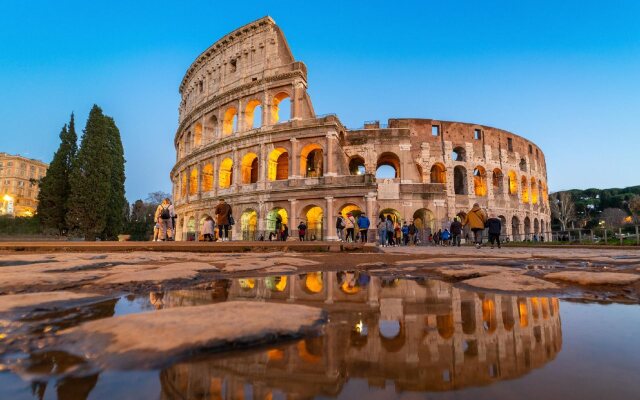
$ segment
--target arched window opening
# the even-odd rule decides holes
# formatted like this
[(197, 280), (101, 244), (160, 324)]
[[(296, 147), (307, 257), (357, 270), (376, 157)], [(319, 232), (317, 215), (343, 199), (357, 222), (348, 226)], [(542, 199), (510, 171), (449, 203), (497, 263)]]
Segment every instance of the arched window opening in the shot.
[(513, 240), (515, 241), (519, 241), (520, 239), (520, 224), (519, 220), (515, 215), (512, 219), (512, 232)]
[(521, 171), (527, 171), (527, 163), (525, 159), (523, 157), (520, 161), (519, 166)]
[(248, 153), (243, 157), (241, 165), (241, 175), (243, 184), (250, 184), (258, 182), (258, 156), (254, 153)]
[(322, 240), (323, 236), (323, 210), (320, 206), (311, 205), (304, 208), (302, 214), (307, 226), (307, 231), (305, 237), (306, 240)]
[(267, 216), (267, 232), (273, 232), (279, 234), (281, 230), (283, 225), (288, 225), (288, 213), (284, 208), (276, 207), (269, 212)]
[(204, 166), (202, 172), (202, 190), (205, 192), (213, 190), (213, 176), (214, 172), (213, 169), (213, 165), (209, 163)]
[(279, 180), (283, 180), (288, 179), (289, 157), (288, 152), (283, 148), (276, 148), (269, 154), (268, 163), (268, 179), (272, 181)]
[(453, 161), (457, 161), (461, 162), (466, 161), (466, 150), (462, 147), (457, 147), (453, 149), (451, 156)]
[(189, 188), (189, 195), (193, 195), (197, 194), (198, 188), (198, 170), (196, 169), (192, 169), (190, 173)]
[(226, 110), (224, 114), (223, 125), (223, 136), (227, 136), (237, 131), (237, 108), (231, 107)]
[(192, 136), (191, 132), (189, 132), (186, 134), (185, 143), (185, 148), (186, 154), (189, 154), (192, 150)]
[(186, 172), (182, 174), (181, 181), (181, 197), (185, 198), (187, 194), (188, 184), (188, 180)]
[(521, 199), (523, 203), (529, 203), (529, 194), (528, 181), (526, 177), (522, 175), (521, 182), (522, 190)]
[(383, 217), (386, 219), (389, 215), (394, 223), (399, 222), (401, 221), (401, 217), (400, 213), (396, 210), (394, 209), (388, 208), (380, 211), (379, 216), (379, 217)]
[(494, 194), (500, 194), (504, 193), (503, 180), (503, 174), (501, 170), (497, 168), (493, 170), (492, 179)]
[(301, 175), (305, 177), (323, 177), (323, 151), (321, 146), (317, 144), (309, 144), (304, 147), (301, 152), (300, 165)]
[(460, 302), (461, 309), (461, 313), (462, 325), (463, 333), (468, 334), (474, 334), (476, 329), (476, 322), (475, 305), (474, 301), (467, 301), (469, 300)]
[(354, 204), (346, 204), (341, 207), (339, 213), (344, 217), (342, 218), (346, 218), (348, 213), (351, 213), (355, 220), (362, 214), (362, 211), (360, 207)]
[(376, 178), (381, 179), (387, 179), (400, 178), (400, 162), (399, 158), (396, 154), (389, 152), (384, 152), (378, 159), (376, 169)]
[(229, 188), (233, 183), (233, 162), (231, 158), (226, 158), (220, 163), (219, 176), (219, 188)]
[(351, 175), (364, 175), (366, 171), (365, 166), (365, 162), (363, 158), (359, 156), (355, 156), (350, 159), (349, 164), (349, 170)]
[(525, 217), (524, 222), (524, 233), (526, 241), (531, 239), (531, 221), (529, 217)]
[(431, 183), (446, 183), (446, 170), (443, 164), (439, 163), (437, 163), (432, 166), (430, 174), (430, 179)]
[(500, 219), (501, 223), (501, 235), (506, 236), (507, 234), (507, 220), (505, 216), (501, 215), (499, 215), (498, 218)]
[(387, 352), (394, 353), (401, 350), (405, 343), (405, 337), (404, 330), (400, 321), (396, 320), (385, 320), (383, 319), (378, 321), (378, 327), (381, 343), (383, 347)]
[(280, 122), (285, 122), (291, 119), (291, 105), (290, 96), (284, 92), (280, 92), (274, 96), (272, 103), (271, 110), (271, 119), (273, 124), (276, 124)]
[(539, 198), (539, 194), (537, 184), (535, 178), (531, 178), (531, 203), (534, 204), (538, 204)]
[(207, 117), (204, 131), (203, 140), (205, 144), (210, 142), (215, 139), (218, 135), (218, 120), (215, 115), (211, 115)]
[(537, 218), (535, 218), (534, 221), (534, 229), (533, 233), (536, 235), (538, 235), (540, 232), (540, 227), (539, 222)]
[(509, 171), (508, 174), (508, 178), (509, 194), (514, 196), (517, 195), (518, 191), (518, 186), (516, 174), (514, 171)]
[(257, 100), (252, 100), (247, 103), (247, 106), (245, 112), (245, 125), (246, 129), (255, 129), (261, 127), (263, 123), (262, 118), (262, 109), (261, 102)]
[(474, 191), (476, 196), (482, 197), (487, 195), (487, 186), (486, 171), (483, 167), (479, 166), (474, 169), (473, 173), (474, 185)]
[(421, 233), (425, 233), (422, 236), (426, 237), (435, 231), (435, 217), (432, 211), (422, 208), (423, 209), (416, 210), (413, 215), (413, 220), (417, 230)]
[(450, 339), (453, 335), (455, 331), (454, 319), (452, 313), (449, 313), (444, 315), (436, 315), (436, 322), (437, 330), (440, 336), (444, 339)]
[(515, 324), (515, 318), (513, 310), (513, 297), (509, 296), (502, 296), (501, 299), (502, 319), (504, 328), (508, 331), (512, 331)]
[(198, 123), (195, 124), (194, 129), (194, 138), (193, 136), (194, 144), (194, 148), (199, 148), (202, 144), (202, 135), (203, 131), (202, 124), (198, 122)]
[(466, 169), (462, 166), (457, 165), (454, 169), (454, 193), (457, 195), (464, 195), (468, 194), (467, 183), (467, 173)]
[(496, 309), (495, 302), (489, 298), (485, 298), (482, 302), (483, 327), (485, 331), (486, 331), (490, 334), (496, 331), (497, 326), (497, 322)]
[(243, 240), (256, 240), (256, 236), (258, 215), (256, 211), (252, 209), (246, 209), (242, 214), (240, 219), (242, 235)]

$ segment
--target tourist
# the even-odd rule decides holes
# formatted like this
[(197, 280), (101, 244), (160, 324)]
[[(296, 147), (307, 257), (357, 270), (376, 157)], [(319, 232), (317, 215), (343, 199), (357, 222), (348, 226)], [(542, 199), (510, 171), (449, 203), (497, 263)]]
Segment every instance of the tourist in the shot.
[(335, 226), (337, 235), (339, 241), (344, 241), (344, 231), (346, 224), (345, 225), (345, 220), (342, 215), (338, 213)]
[(441, 237), (442, 231), (443, 230), (439, 229), (434, 236), (434, 244), (435, 246), (439, 246), (441, 242)]
[(165, 198), (162, 202), (157, 208), (155, 214), (155, 220), (159, 225), (159, 240), (164, 241), (168, 238), (168, 230), (172, 229), (171, 222), (171, 216), (169, 207), (170, 205), (169, 199)]
[(410, 239), (409, 232), (409, 226), (405, 220), (401, 229), (402, 233), (404, 246), (408, 246), (409, 242), (409, 237)]
[(472, 208), (467, 214), (463, 222), (463, 226), (469, 226), (474, 235), (474, 240), (475, 246), (479, 249), (482, 245), (482, 233), (485, 228), (485, 224), (487, 220), (487, 215), (485, 211), (481, 209), (478, 203), (475, 203)]
[(403, 241), (403, 237), (402, 230), (401, 226), (399, 222), (396, 222), (394, 225), (395, 240), (396, 246), (400, 246), (401, 245)]
[(448, 229), (446, 228), (442, 231), (441, 236), (441, 238), (442, 246), (448, 246), (449, 244), (450, 237), (450, 233)]
[(494, 246), (494, 242), (497, 242), (497, 247), (501, 249), (500, 236), (502, 228), (501, 224), (501, 220), (494, 215), (490, 215), (492, 216), (486, 222), (486, 226), (488, 230), (489, 241), (493, 250)]
[(355, 219), (350, 211), (349, 213), (348, 211), (345, 221), (346, 233), (347, 231), (346, 240), (348, 242), (355, 242), (355, 238), (354, 234), (356, 223)]
[(455, 217), (450, 226), (450, 232), (452, 236), (452, 246), (456, 246), (460, 247), (461, 241), (462, 228), (462, 224), (459, 217)]
[(304, 242), (307, 229), (307, 226), (304, 221), (301, 221), (297, 228), (298, 230), (299, 240)]
[(160, 229), (160, 225), (157, 221), (154, 226), (153, 239), (154, 243), (156, 241), (158, 241)]
[(274, 235), (277, 240), (280, 240), (280, 238), (282, 227), (282, 217), (278, 214), (276, 214), (275, 226)]
[(209, 216), (207, 216), (203, 224), (202, 228), (201, 233), (203, 236), (204, 241), (213, 241), (214, 239), (215, 233), (215, 229), (214, 225), (213, 220), (214, 219)]
[(368, 230), (370, 226), (370, 222), (367, 216), (363, 213), (361, 213), (357, 221), (360, 237), (362, 243), (367, 243), (368, 239)]
[(378, 222), (377, 227), (378, 230), (379, 244), (382, 247), (386, 247), (387, 243), (387, 239), (386, 226), (387, 226), (386, 221), (383, 215), (381, 215)]
[(390, 215), (386, 215), (386, 223), (387, 245), (390, 246), (396, 246), (394, 238), (395, 234), (395, 225)]
[(416, 245), (416, 235), (417, 229), (413, 220), (412, 219), (408, 227), (409, 241), (411, 244)]
[(219, 236), (219, 241), (228, 241), (229, 239), (228, 235), (230, 223), (230, 218), (232, 214), (232, 210), (230, 204), (226, 203), (224, 199), (219, 199), (219, 204), (215, 207), (214, 212), (216, 216), (216, 220), (218, 228)]
[(289, 233), (288, 228), (286, 224), (282, 224), (282, 230), (280, 238), (281, 241), (287, 241)]
[(168, 238), (166, 239), (170, 241), (171, 241), (175, 240), (176, 234), (176, 221), (177, 215), (175, 212), (174, 206), (170, 199), (165, 199), (167, 200), (169, 204), (169, 208), (171, 223), (170, 233)]
[(272, 240), (276, 237), (276, 233), (274, 232), (270, 232), (268, 238), (269, 241), (274, 241)]

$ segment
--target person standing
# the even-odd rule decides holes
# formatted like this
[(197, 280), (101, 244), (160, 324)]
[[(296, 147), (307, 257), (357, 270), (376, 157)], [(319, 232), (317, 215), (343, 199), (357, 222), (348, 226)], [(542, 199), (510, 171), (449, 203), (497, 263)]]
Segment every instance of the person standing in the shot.
[(206, 217), (202, 227), (201, 233), (203, 236), (204, 241), (213, 241), (214, 239), (215, 233), (215, 229), (213, 221), (214, 220), (210, 217)]
[(469, 226), (474, 235), (474, 242), (478, 250), (482, 245), (482, 233), (485, 228), (485, 224), (487, 220), (487, 215), (485, 211), (481, 209), (478, 203), (475, 203), (472, 208), (465, 217), (463, 224), (465, 226)]
[(337, 235), (339, 241), (344, 241), (344, 236), (345, 220), (342, 215), (339, 212), (336, 218), (336, 222), (335, 226)]
[(492, 216), (486, 221), (486, 225), (488, 230), (489, 241), (493, 250), (494, 246), (494, 242), (498, 242), (497, 243), (498, 248), (501, 248), (500, 236), (502, 228), (501, 224), (501, 220), (494, 215), (490, 215)]
[(168, 240), (173, 241), (175, 240), (176, 234), (176, 221), (177, 215), (175, 212), (174, 206), (170, 199), (165, 199), (168, 201), (169, 205), (170, 218), (171, 222), (171, 227), (170, 234), (168, 238)]
[(388, 246), (395, 246), (396, 244), (394, 239), (395, 233), (395, 225), (390, 215), (387, 215), (386, 220), (386, 224), (387, 242)]
[(379, 243), (381, 247), (385, 247), (387, 244), (386, 221), (383, 215), (381, 215), (378, 222), (377, 227), (378, 231)]
[(171, 222), (171, 216), (169, 206), (169, 199), (165, 198), (157, 208), (155, 214), (154, 219), (159, 225), (159, 236), (158, 240), (165, 241), (169, 235), (168, 230), (172, 229)]
[(289, 233), (288, 228), (286, 224), (283, 224), (282, 226), (282, 230), (280, 240), (283, 241), (287, 241)]
[(278, 213), (276, 216), (275, 224), (274, 233), (276, 240), (280, 240), (282, 228), (282, 218)]
[(300, 241), (304, 241), (307, 229), (307, 226), (304, 221), (301, 221), (297, 228), (298, 229), (299, 239)]
[(362, 212), (358, 218), (357, 223), (359, 229), (360, 237), (362, 243), (367, 243), (368, 241), (368, 230), (370, 226), (370, 222), (367, 216), (363, 213)]
[(218, 205), (215, 207), (214, 212), (216, 216), (216, 220), (218, 228), (219, 236), (220, 241), (229, 241), (228, 234), (230, 223), (230, 218), (232, 214), (232, 210), (230, 204), (226, 203), (224, 199), (220, 199)]
[(417, 228), (413, 220), (411, 220), (411, 224), (410, 222), (408, 229), (409, 237), (409, 242), (414, 245), (416, 244), (416, 236)]
[(355, 234), (354, 236), (356, 222), (351, 212), (348, 212), (345, 221), (346, 233), (347, 231), (346, 240), (348, 242), (355, 242)]
[(459, 218), (455, 217), (451, 224), (450, 228), (452, 237), (452, 246), (456, 246), (460, 247), (462, 230), (462, 223), (461, 223)]
[(409, 231), (409, 226), (405, 220), (401, 229), (402, 231), (402, 233), (404, 246), (408, 246), (410, 240)]

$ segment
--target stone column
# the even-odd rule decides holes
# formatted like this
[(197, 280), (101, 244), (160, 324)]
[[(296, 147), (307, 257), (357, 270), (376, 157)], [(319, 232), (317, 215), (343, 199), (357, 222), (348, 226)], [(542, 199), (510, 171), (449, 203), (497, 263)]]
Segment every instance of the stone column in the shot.
[(233, 160), (232, 169), (232, 183), (231, 188), (233, 188), (232, 192), (237, 192), (240, 184), (241, 179), (240, 172), (240, 167), (239, 169), (240, 164), (238, 161), (238, 154), (237, 147), (234, 147), (232, 151), (232, 162)]
[(212, 179), (213, 187), (212, 195), (213, 197), (217, 197), (219, 181), (218, 161), (218, 157), (214, 156), (211, 162), (212, 162), (213, 175)]
[(264, 190), (266, 187), (267, 175), (269, 164), (267, 153), (267, 146), (263, 143), (260, 144), (259, 159), (259, 176), (257, 184), (257, 190)]
[[(411, 147), (411, 143), (403, 143), (399, 145), (400, 152), (399, 156), (400, 160), (400, 171), (397, 171), (402, 183), (412, 183), (413, 179), (410, 179), (410, 175), (411, 175), (409, 171), (414, 171), (410, 169), (413, 163), (411, 159), (411, 152), (410, 154)], [(417, 171), (414, 172), (417, 173)]]
[(338, 238), (336, 234), (335, 226), (332, 222), (334, 217), (335, 217), (333, 207), (334, 197), (330, 196), (325, 197), (326, 202), (326, 206), (325, 208), (326, 212), (324, 217), (325, 219), (324, 226), (326, 227), (326, 231), (325, 236), (326, 240), (337, 240)]
[(264, 92), (262, 106), (262, 126), (267, 126), (271, 125), (271, 102), (268, 96), (268, 92)]
[(291, 120), (297, 120), (302, 119), (302, 102), (304, 87), (301, 81), (293, 84), (293, 91), (291, 101)]
[(377, 197), (375, 192), (370, 192), (365, 196), (366, 206), (366, 214), (370, 221), (370, 227), (368, 230), (368, 242), (375, 242), (377, 230), (376, 227), (377, 223), (377, 219), (375, 205), (376, 197)]
[(323, 176), (337, 176), (337, 173), (335, 169), (335, 157), (334, 153), (335, 145), (335, 141), (337, 140), (337, 136), (336, 132), (332, 130), (326, 136), (326, 148), (327, 150), (324, 156), (324, 165), (325, 171), (323, 171)]
[(300, 157), (298, 153), (299, 141), (295, 138), (290, 138), (291, 146), (291, 152), (289, 155), (289, 179), (300, 178)]
[[(243, 107), (243, 102), (242, 100), (238, 100), (237, 107), (237, 132), (244, 132), (246, 127), (245, 126), (245, 111)], [(235, 160), (234, 158), (234, 162), (235, 164)]]
[(297, 206), (297, 200), (295, 199), (289, 199), (290, 207), (289, 206), (290, 212), (290, 214), (288, 219), (289, 225), (289, 235), (292, 237), (297, 237), (297, 227), (298, 223)]

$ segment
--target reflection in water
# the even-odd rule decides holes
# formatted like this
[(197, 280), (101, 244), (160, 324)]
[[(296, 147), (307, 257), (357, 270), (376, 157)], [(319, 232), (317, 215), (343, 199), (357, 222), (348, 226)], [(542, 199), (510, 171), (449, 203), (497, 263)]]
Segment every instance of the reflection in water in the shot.
[[(423, 391), (439, 391), (491, 384), (497, 380), (517, 378), (555, 358), (562, 345), (561, 331), (557, 299), (520, 297), (466, 292), (443, 282), (425, 280), (383, 279), (356, 272), (304, 274), (283, 279), (256, 278), (250, 291), (238, 281), (231, 281), (228, 291), (228, 300), (245, 299), (261, 301), (284, 301), (323, 307), (329, 311), (330, 322), (322, 336), (238, 354), (220, 355), (176, 364), (161, 372), (162, 398), (266, 399), (285, 398), (307, 398), (338, 395), (349, 379), (365, 379), (372, 387), (380, 387), (391, 380), (397, 390)], [(189, 297), (189, 291), (180, 295)]]

